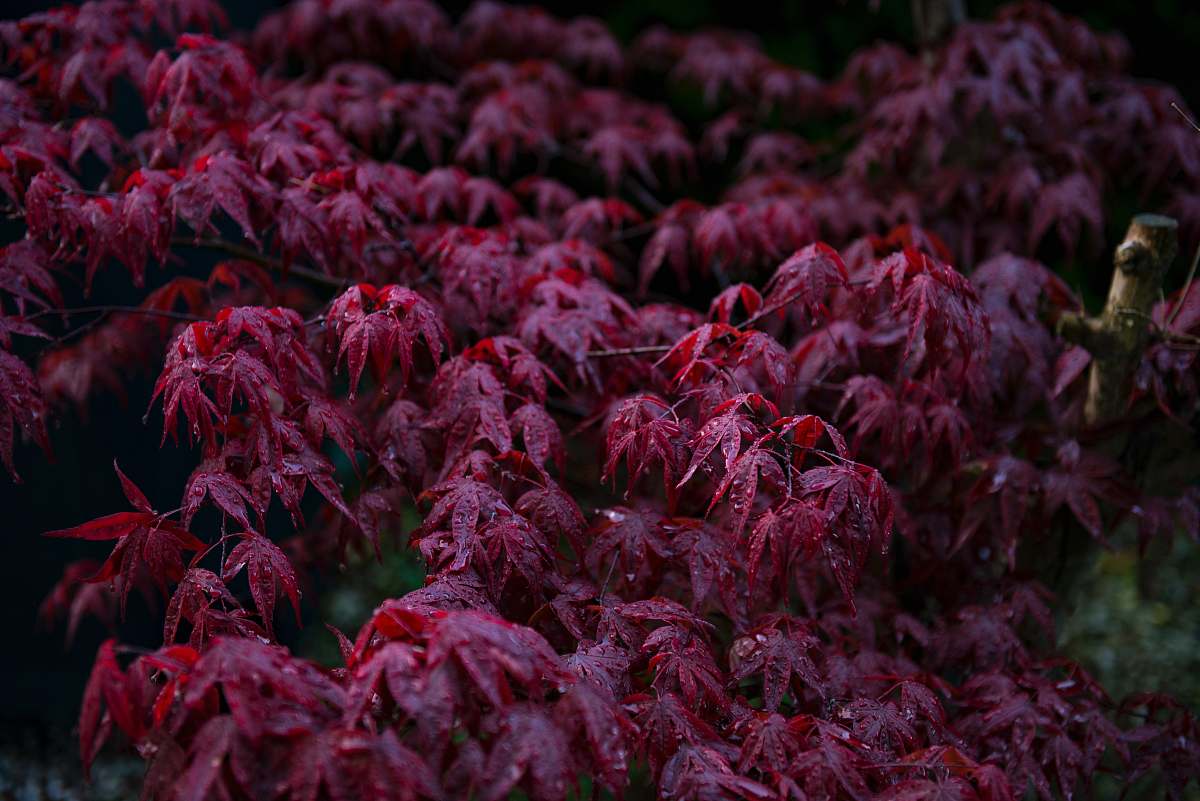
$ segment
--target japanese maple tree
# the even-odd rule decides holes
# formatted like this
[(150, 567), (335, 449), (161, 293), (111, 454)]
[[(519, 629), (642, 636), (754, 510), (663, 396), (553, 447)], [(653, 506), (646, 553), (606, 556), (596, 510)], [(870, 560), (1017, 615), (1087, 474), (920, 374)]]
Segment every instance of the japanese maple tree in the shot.
[[(145, 758), (147, 799), (371, 799), (657, 797), (676, 799), (1046, 799), (1085, 796), (1100, 773), (1129, 786), (1149, 775), (1174, 799), (1200, 774), (1200, 727), (1187, 707), (1162, 694), (1112, 700), (1081, 666), (1055, 653), (1053, 602), (1038, 555), (1053, 543), (1099, 541), (1130, 520), (1145, 541), (1200, 535), (1196, 475), (1148, 488), (1122, 454), (1131, 428), (1194, 423), (1199, 395), (1200, 292), (1185, 287), (1133, 323), (1146, 338), (1115, 418), (1086, 416), (1089, 364), (1104, 357), (1059, 335), (1083, 302), (1041, 259), (1103, 259), (1113, 199), (1123, 194), (1178, 217), (1185, 244), (1200, 239), (1200, 137), (1174, 89), (1127, 77), (1128, 44), (1036, 2), (1017, 3), (916, 53), (891, 43), (861, 49), (831, 82), (771, 59), (746, 33), (649, 29), (625, 46), (599, 22), (481, 0), (456, 20), (426, 0), (298, 0), (248, 32), (234, 32), (211, 0), (95, 0), (0, 24), (0, 201), (23, 233), (0, 249), (0, 453), (14, 481), (20, 439), (52, 450), (51, 421), (124, 386), (132, 370), (158, 374), (147, 403), (164, 423), (145, 435), (191, 448), (196, 464), (173, 509), (161, 510), (114, 464), (130, 508), (49, 535), (112, 544), (106, 559), (69, 564), (41, 609), (47, 619), (119, 621), (127, 606), (162, 597), (162, 648), (136, 655), (110, 639), (100, 649), (82, 701), (78, 735), (85, 768), (117, 733)], [(393, 560), (398, 539), (425, 568), (425, 586), (381, 604), (353, 636), (332, 628), (343, 658), (333, 669), (293, 656), (276, 638), (280, 614), (319, 624), (302, 594), (356, 551)], [(100, 273), (140, 294), (137, 306), (93, 306), (80, 299)], [(684, 93), (708, 109), (700, 122), (671, 110)], [(832, 140), (805, 138), (812, 121), (840, 131)], [(221, 256), (199, 275), (192, 250)], [(140, 98), (139, 120), (112, 110)], [(421, 524), (405, 532), (401, 513), (414, 508)]]

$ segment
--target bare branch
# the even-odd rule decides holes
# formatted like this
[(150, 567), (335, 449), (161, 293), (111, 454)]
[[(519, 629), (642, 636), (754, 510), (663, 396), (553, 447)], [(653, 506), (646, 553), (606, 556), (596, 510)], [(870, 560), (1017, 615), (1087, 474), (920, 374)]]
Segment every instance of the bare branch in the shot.
[(313, 284), (340, 289), (347, 287), (349, 279), (335, 277), (313, 269), (295, 265), (286, 266), (280, 261), (250, 248), (235, 244), (219, 238), (206, 238), (192, 239), (184, 237), (176, 237), (171, 240), (172, 247), (186, 247), (221, 251), (237, 258), (252, 262), (289, 276), (295, 276)]
[(1176, 103), (1173, 100), (1170, 105), (1190, 126), (1198, 132), (1200, 132), (1200, 125), (1194, 120)]

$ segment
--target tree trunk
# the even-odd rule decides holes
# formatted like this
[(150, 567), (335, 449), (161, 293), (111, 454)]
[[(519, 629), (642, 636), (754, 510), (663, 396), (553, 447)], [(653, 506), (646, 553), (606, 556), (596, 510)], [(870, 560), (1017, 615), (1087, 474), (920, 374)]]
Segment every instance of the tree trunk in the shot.
[(1129, 381), (1150, 336), (1150, 314), (1162, 291), (1163, 277), (1179, 249), (1179, 223), (1160, 214), (1138, 214), (1130, 224), (1124, 240), (1113, 255), (1114, 271), (1103, 312), (1097, 318), (1081, 313), (1066, 313), (1059, 318), (1058, 329), (1064, 338), (1088, 349), (1092, 356), (1092, 366), (1088, 378), (1088, 392), (1083, 411), (1084, 421), (1089, 426), (1102, 425), (1125, 411), (1130, 391)]
[(953, 31), (955, 27), (966, 20), (965, 0), (912, 0), (912, 14), (918, 44), (923, 50), (937, 43)]
[(1133, 218), (1124, 240), (1114, 253), (1115, 269), (1105, 307), (1098, 324), (1104, 330), (1107, 346), (1093, 354), (1084, 414), (1087, 425), (1098, 425), (1124, 413), (1130, 392), (1130, 380), (1148, 340), (1150, 316), (1154, 305), (1161, 295), (1163, 276), (1178, 252), (1178, 225), (1174, 219), (1157, 214), (1142, 214)]

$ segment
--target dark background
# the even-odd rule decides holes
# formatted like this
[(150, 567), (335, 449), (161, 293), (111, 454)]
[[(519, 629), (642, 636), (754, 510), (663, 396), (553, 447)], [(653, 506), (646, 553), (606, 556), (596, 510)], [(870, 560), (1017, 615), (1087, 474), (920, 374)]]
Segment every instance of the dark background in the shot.
[[(92, 657), (105, 632), (95, 621), (84, 622), (71, 649), (64, 648), (62, 628), (47, 632), (35, 628), (36, 609), (67, 561), (85, 556), (104, 558), (105, 544), (43, 539), (38, 534), (127, 508), (111, 466), (115, 458), (160, 509), (174, 508), (197, 456), (189, 450), (157, 446), (162, 419), (153, 413), (142, 423), (154, 378), (151, 365), (145, 375), (129, 376), (127, 403), (107, 395), (94, 399), (85, 417), (66, 410), (57, 415), (53, 426), (54, 464), (28, 445), (18, 447), (17, 464), (25, 483), (17, 485), (0, 475), (0, 508), (8, 519), (3, 534), (8, 540), (0, 558), (0, 654), (0, 727), (32, 719), (66, 726), (73, 720)], [(866, 0), (760, 3), (684, 0), (624, 0), (612, 3), (588, 2), (542, 4), (562, 16), (587, 14), (603, 18), (625, 41), (649, 23), (662, 22), (681, 29), (712, 25), (754, 30), (772, 56), (829, 77), (836, 73), (851, 50), (881, 38), (912, 41), (908, 0), (882, 0), (874, 12)], [(1200, 49), (1200, 4), (1192, 0), (1072, 0), (1054, 4), (1100, 29), (1122, 31), (1134, 46), (1133, 74), (1175, 84), (1194, 105), (1200, 96), (1200, 73), (1194, 61)], [(126, 641), (156, 646), (160, 616), (135, 597), (121, 637)], [(230, 0), (226, 4), (235, 27), (245, 28), (282, 4), (263, 0)], [(28, 0), (6, 0), (0, 9), (0, 18), (16, 18), (48, 6)], [(109, 285), (98, 285), (96, 297), (119, 298), (128, 281), (120, 271), (109, 271)], [(967, 0), (971, 16), (987, 17), (999, 2)], [(22, 234), (17, 225), (0, 221), (0, 240), (8, 242)], [(461, 13), (467, 3), (444, 3), (453, 14)]]

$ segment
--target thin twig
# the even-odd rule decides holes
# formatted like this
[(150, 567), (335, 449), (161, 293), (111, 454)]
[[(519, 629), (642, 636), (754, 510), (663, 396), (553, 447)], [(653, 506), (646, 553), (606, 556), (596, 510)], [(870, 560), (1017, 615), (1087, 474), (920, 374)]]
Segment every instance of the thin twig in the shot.
[(798, 292), (775, 303), (765, 307), (735, 327), (740, 330), (750, 327), (759, 321), (781, 310), (797, 300), (804, 292)]
[(1198, 132), (1200, 132), (1200, 125), (1194, 120), (1176, 103), (1172, 100), (1171, 106), (1190, 126)]
[(620, 553), (618, 550), (614, 555), (597, 599), (602, 602), (606, 594), (617, 563)]
[(42, 317), (58, 315), (67, 316), (90, 313), (105, 314), (115, 314), (119, 313), (160, 317), (184, 321), (194, 322), (208, 319), (196, 315), (175, 311), (134, 306), (112, 305), (95, 305), (70, 308), (53, 308), (41, 310), (24, 318), (31, 321)]
[(658, 221), (654, 220), (648, 220), (648, 221), (622, 229), (613, 233), (609, 237), (609, 241), (622, 241), (644, 235), (657, 229), (659, 225)]
[(83, 324), (48, 340), (55, 347), (62, 346), (69, 341), (85, 335), (98, 327), (113, 314), (127, 314), (194, 322), (206, 319), (190, 314), (168, 310), (129, 306), (111, 305), (101, 306), (97, 305), (71, 308), (52, 308), (39, 311), (24, 319), (31, 320), (46, 316), (59, 315), (66, 317), (82, 314), (95, 314), (95, 317)]
[(185, 237), (176, 237), (171, 240), (172, 247), (188, 247), (221, 251), (240, 259), (253, 262), (286, 275), (293, 275), (315, 284), (344, 290), (350, 279), (334, 277), (313, 269), (295, 265), (284, 266), (282, 262), (252, 249), (217, 238), (190, 239)]
[(631, 177), (625, 177), (624, 182), (627, 189), (643, 206), (656, 215), (661, 214), (667, 207), (651, 193), (649, 189), (644, 186), (639, 182)]
[[(654, 216), (661, 213), (668, 207), (656, 197), (643, 185), (630, 175), (624, 175), (620, 182), (620, 187), (626, 191), (639, 203)], [(594, 163), (570, 146), (559, 146), (555, 151), (557, 155), (574, 164), (594, 172), (596, 171)]]
[(1197, 266), (1200, 261), (1200, 246), (1198, 246), (1191, 263), (1181, 296), (1171, 312), (1165, 323), (1164, 327), (1169, 328), (1173, 323), (1185, 304), (1197, 271)]
[(649, 346), (642, 346), (611, 349), (588, 351), (586, 355), (590, 358), (602, 358), (622, 356), (629, 356), (648, 355), (662, 353), (669, 351), (672, 346), (668, 345), (653, 345)]
[[(608, 357), (648, 355), (667, 352), (673, 347), (669, 345), (653, 345), (588, 351), (586, 355), (591, 358), (604, 358)], [(802, 290), (775, 302), (733, 327), (740, 331), (745, 329), (776, 312), (788, 306), (804, 294)]]

